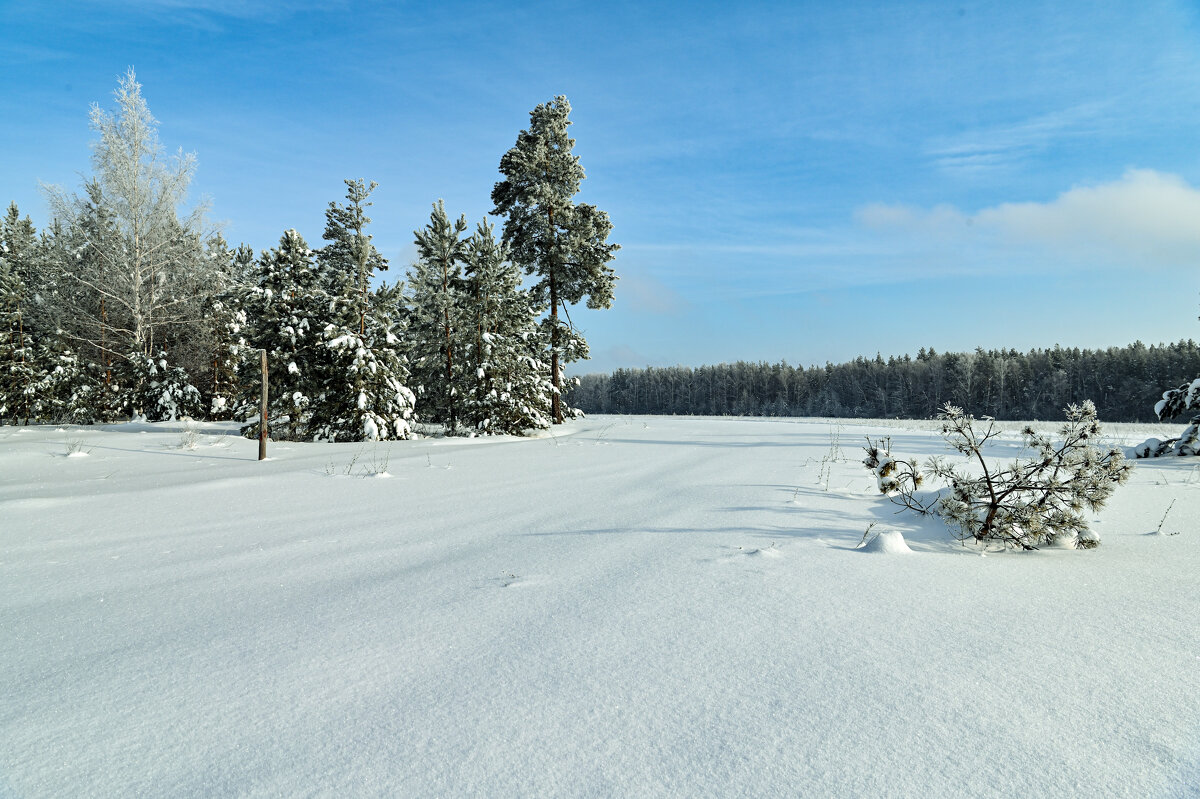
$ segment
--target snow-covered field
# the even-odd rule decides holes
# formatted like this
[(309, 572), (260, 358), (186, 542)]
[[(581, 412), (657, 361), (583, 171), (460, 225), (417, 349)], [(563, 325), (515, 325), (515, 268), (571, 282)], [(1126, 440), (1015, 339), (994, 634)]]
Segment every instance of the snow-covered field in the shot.
[[(954, 542), (942, 524), (894, 514), (859, 461), (864, 433), (891, 432), (896, 453), (926, 455), (944, 451), (930, 424), (596, 417), (536, 440), (427, 440), (378, 445), (272, 444), (268, 462), (255, 462), (256, 444), (206, 424), (190, 449), (180, 424), (121, 425), (104, 428), (0, 427), (0, 797), (393, 796), (397, 797), (654, 796), (1171, 797), (1200, 795), (1200, 473), (1195, 458), (1143, 462), (1094, 523), (1103, 544), (1094, 551), (983, 552)], [(912, 555), (855, 550), (872, 520), (905, 536)], [(1130, 444), (1174, 429), (1114, 426), (1116, 438)]]

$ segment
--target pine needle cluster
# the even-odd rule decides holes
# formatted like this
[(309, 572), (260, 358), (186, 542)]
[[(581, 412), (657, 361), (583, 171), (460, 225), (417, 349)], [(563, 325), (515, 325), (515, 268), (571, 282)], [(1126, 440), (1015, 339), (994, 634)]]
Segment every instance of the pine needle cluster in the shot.
[[(1200, 413), (1196, 413), (1180, 436), (1165, 440), (1149, 439), (1136, 447), (1136, 454), (1138, 458), (1157, 457), (1168, 454), (1200, 456)], [(1159, 419), (1173, 419), (1191, 412), (1200, 411), (1200, 377), (1176, 388), (1164, 392), (1154, 409)]]

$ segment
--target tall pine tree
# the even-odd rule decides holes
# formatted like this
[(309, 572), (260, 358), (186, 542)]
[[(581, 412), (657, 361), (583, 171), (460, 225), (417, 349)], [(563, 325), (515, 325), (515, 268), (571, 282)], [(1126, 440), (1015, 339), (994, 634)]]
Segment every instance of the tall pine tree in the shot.
[(529, 274), (538, 276), (531, 290), (536, 301), (550, 311), (545, 323), (549, 354), (553, 420), (560, 424), (565, 417), (561, 397), (564, 363), (586, 357), (587, 343), (571, 323), (566, 306), (586, 300), (588, 308), (607, 308), (611, 305), (616, 275), (608, 265), (619, 246), (606, 242), (612, 227), (607, 214), (592, 205), (573, 202), (586, 174), (572, 150), (576, 141), (568, 136), (570, 105), (565, 96), (557, 96), (553, 101), (537, 106), (530, 114), (530, 128), (520, 131), (515, 146), (503, 155), (499, 168), (504, 177), (492, 190), (493, 213), (506, 216), (502, 240), (510, 247), (513, 260)]
[(465, 215), (451, 224), (442, 201), (438, 200), (433, 207), (429, 224), (414, 233), (419, 258), (410, 271), (411, 311), (408, 331), (414, 377), (420, 389), (419, 410), (423, 419), (443, 423), (449, 435), (455, 433), (461, 415), (463, 371), (462, 357), (463, 343), (462, 303), (462, 267), (467, 245), (461, 235), (468, 229)]

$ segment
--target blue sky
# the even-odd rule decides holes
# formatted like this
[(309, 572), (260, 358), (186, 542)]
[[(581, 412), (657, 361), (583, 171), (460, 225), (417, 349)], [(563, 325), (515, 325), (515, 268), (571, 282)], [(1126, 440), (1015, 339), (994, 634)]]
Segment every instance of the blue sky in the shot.
[(9, 1), (0, 5), (0, 64), (7, 79), (0, 95), (0, 202), (14, 201), (41, 226), (50, 221), (38, 182), (75, 187), (90, 169), (87, 113), (92, 102), (110, 108), (118, 77), (133, 65), (167, 148), (195, 152), (200, 162), (193, 193), (207, 195), (228, 239), (265, 249), (291, 226), (317, 244), (327, 203), (342, 196), (344, 177), (375, 179), (374, 233), (397, 278), (414, 256), (412, 236), (439, 197), (473, 224), (488, 212), (499, 160), (538, 103), (563, 93), (572, 101), (576, 151), (589, 175), (578, 198), (610, 213), (618, 252), (616, 303), (608, 312), (572, 312), (593, 347), (593, 359), (576, 371), (607, 371), (616, 367), (781, 359), (804, 365), (883, 353), (1054, 345), (1096, 347), (1200, 337), (1200, 6), (1190, 2), (1023, 3), (1015, 2), (366, 3), (175, 0), (56, 2)]

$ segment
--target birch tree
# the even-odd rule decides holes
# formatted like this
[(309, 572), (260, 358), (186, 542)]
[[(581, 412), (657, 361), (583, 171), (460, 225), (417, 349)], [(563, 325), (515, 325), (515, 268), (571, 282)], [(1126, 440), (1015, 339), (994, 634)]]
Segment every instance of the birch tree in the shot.
[(196, 169), (195, 154), (166, 155), (157, 135), (157, 123), (148, 108), (132, 68), (118, 82), (115, 114), (93, 105), (89, 122), (99, 138), (91, 144), (94, 175), (86, 184), (82, 197), (57, 187), (45, 187), (52, 211), (75, 240), (69, 256), (55, 265), (62, 294), (57, 299), (66, 334), (92, 351), (110, 370), (113, 362), (135, 362), (171, 348), (173, 361), (180, 359), (175, 347), (187, 347), (189, 329), (199, 324), (207, 289), (203, 226), (206, 207), (202, 202), (185, 211), (188, 188)]

